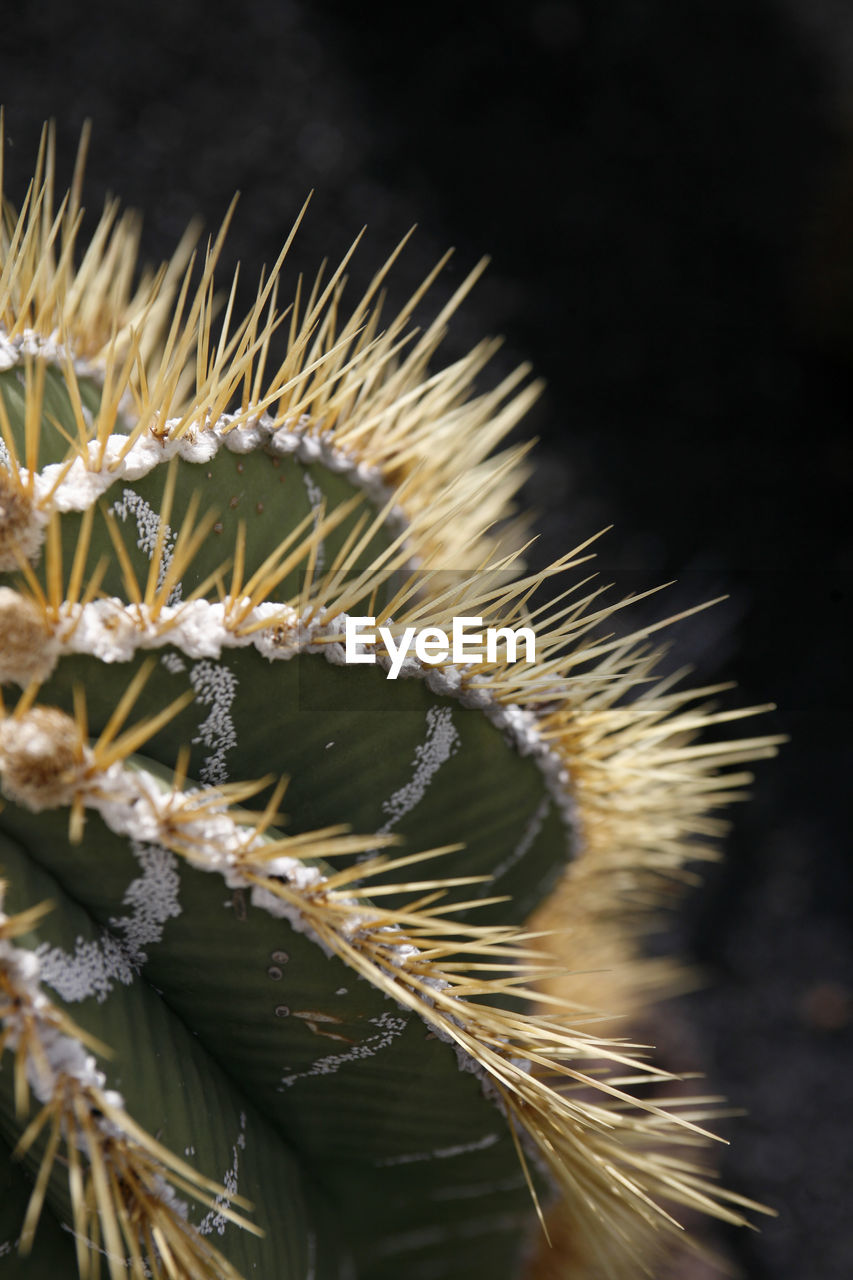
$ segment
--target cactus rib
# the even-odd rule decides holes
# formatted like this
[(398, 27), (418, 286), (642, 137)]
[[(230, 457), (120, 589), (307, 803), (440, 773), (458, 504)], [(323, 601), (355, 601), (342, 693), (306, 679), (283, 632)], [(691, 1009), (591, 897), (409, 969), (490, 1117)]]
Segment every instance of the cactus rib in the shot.
[[(136, 1008), (192, 1047), (194, 1079), (217, 1081), (212, 1144), (248, 1096), (274, 1135), (249, 1168), (280, 1158), (318, 1222), (341, 1224), (295, 1240), (283, 1277), (307, 1264), (330, 1276), (348, 1252), (359, 1275), (471, 1274), (471, 1257), (488, 1257), (495, 1276), (534, 1275), (528, 1228), (550, 1221), (573, 1280), (624, 1280), (657, 1263), (680, 1226), (669, 1209), (701, 1210), (734, 1224), (759, 1207), (721, 1189), (680, 1151), (712, 1139), (706, 1098), (661, 1101), (653, 1092), (672, 1077), (608, 1022), (678, 982), (671, 967), (641, 958), (641, 920), (689, 876), (688, 862), (716, 856), (720, 809), (750, 780), (743, 766), (775, 752), (778, 737), (697, 742), (704, 730), (765, 709), (717, 710), (718, 687), (684, 692), (658, 676), (651, 636), (676, 618), (622, 636), (604, 634), (630, 600), (609, 603), (587, 577), (540, 605), (539, 588), (585, 564), (591, 539), (537, 574), (523, 569), (525, 522), (514, 509), (527, 447), (500, 447), (540, 390), (524, 365), (489, 393), (475, 394), (475, 380), (496, 346), (486, 341), (453, 365), (429, 371), (447, 322), (483, 269), (479, 264), (420, 336), (410, 320), (445, 259), (383, 329), (379, 292), (405, 238), (350, 312), (343, 311), (346, 262), (279, 312), (280, 275), (304, 208), (243, 321), (233, 320), (236, 276), (218, 328), (214, 274), (232, 211), (201, 254), (191, 228), (171, 262), (136, 279), (137, 220), (110, 203), (80, 256), (82, 159), (70, 192), (54, 213), (54, 138), (47, 129), (21, 214), (4, 205), (0, 249), (0, 679), (0, 786), (5, 798), (0, 855), (17, 911), (0, 917), (1, 1048), (15, 1053), (12, 1095), (0, 1074), (0, 1132), (22, 1120), (29, 1080), (43, 1108), (17, 1143), (34, 1186), (21, 1238), (28, 1248), (44, 1204), (74, 1231), (78, 1272), (87, 1277), (102, 1239), (111, 1274), (235, 1278), (246, 1265), (268, 1267), (276, 1245), (225, 1234), (220, 1252), (177, 1208), (169, 1183), (245, 1229), (241, 1197), (147, 1134), (82, 1047), (111, 1009), (119, 1021)], [(476, 666), (408, 657), (393, 682), (387, 639), (371, 672), (344, 662), (346, 617), (369, 612), (394, 636), (475, 614), (488, 627), (536, 626), (537, 662), (513, 664), (504, 650)], [(59, 990), (50, 922), (29, 897), (53, 878), (64, 910), (124, 959), (108, 981)], [(120, 907), (141, 901), (127, 868), (145, 856), (176, 893), (141, 940), (122, 951)], [(182, 1134), (192, 1100), (165, 1107), (182, 1065), (165, 1064), (161, 1092), (129, 1074), (134, 1034), (118, 1047), (120, 1069), (139, 1104)], [(461, 1139), (420, 1149), (444, 1099)], [(422, 1105), (408, 1106), (400, 1081), (425, 1062)], [(280, 982), (292, 948), (299, 959), (271, 1018), (267, 984)], [(493, 1187), (480, 1192), (481, 1151), (492, 1151)], [(263, 1227), (269, 1187), (249, 1188)], [(398, 1130), (378, 1120), (383, 1086)], [(278, 332), (286, 333), (285, 357), (269, 371)], [(64, 1188), (54, 1164), (63, 1143), (69, 1172)], [(198, 937), (180, 916), (192, 901)], [(447, 1152), (446, 1184), (432, 1174)], [(482, 1210), (466, 1220), (466, 1196)], [(284, 834), (283, 799), (294, 805)]]

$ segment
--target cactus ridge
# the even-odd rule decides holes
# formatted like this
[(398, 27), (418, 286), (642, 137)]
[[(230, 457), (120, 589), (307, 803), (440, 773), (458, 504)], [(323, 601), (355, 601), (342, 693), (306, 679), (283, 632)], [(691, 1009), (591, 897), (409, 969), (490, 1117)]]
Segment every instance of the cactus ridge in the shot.
[[(192, 228), (169, 264), (137, 277), (138, 220), (109, 203), (86, 249), (78, 256), (84, 138), (71, 190), (54, 213), (54, 139), (48, 129), (20, 215), (5, 206), (0, 240), (0, 682), (19, 686), (0, 703), (0, 784), (8, 803), (4, 831), (57, 878), (105, 834), (174, 857), (183, 894), (197, 871), (217, 876), (238, 901), (284, 925), (369, 984), (357, 1042), (292, 1072), (276, 1092), (313, 1099), (311, 1075), (370, 1058), (369, 1042), (401, 1036), (412, 1013), (476, 1081), (503, 1120), (543, 1225), (546, 1207), (587, 1274), (624, 1280), (655, 1260), (679, 1226), (664, 1204), (699, 1209), (736, 1224), (753, 1205), (719, 1188), (679, 1152), (710, 1139), (708, 1100), (645, 1097), (669, 1077), (604, 1019), (638, 1009), (651, 991), (674, 985), (672, 969), (640, 959), (637, 934), (697, 858), (716, 856), (717, 813), (751, 778), (742, 765), (774, 753), (778, 738), (696, 743), (703, 730), (764, 708), (718, 711), (711, 702), (723, 686), (683, 692), (653, 675), (660, 655), (648, 638), (675, 618), (624, 636), (601, 636), (631, 599), (610, 604), (588, 577), (542, 605), (534, 593), (589, 559), (586, 542), (539, 574), (523, 571), (525, 526), (514, 511), (526, 447), (495, 451), (538, 393), (524, 365), (490, 393), (474, 394), (493, 341), (435, 373), (429, 370), (448, 320), (483, 269), (477, 266), (421, 336), (410, 329), (412, 315), (446, 258), (383, 329), (379, 293), (405, 238), (348, 316), (343, 311), (345, 260), (279, 313), (279, 277), (302, 213), (243, 321), (233, 320), (236, 275), (218, 327), (214, 272), (231, 214), (200, 256)], [(246, 1227), (233, 1187), (213, 1183), (148, 1135), (93, 1064), (86, 1035), (38, 985), (47, 979), (40, 909), (32, 906), (0, 919), (1, 1050), (13, 1050), (17, 1118), (26, 1115), (28, 1082), (43, 1107), (17, 1144), (35, 1180), (21, 1241), (30, 1248), (43, 1203), (69, 1204), (80, 1276), (90, 1275), (90, 1242), (104, 1241), (110, 1274), (233, 1277), (239, 1273), (187, 1220), (169, 1183)], [(343, 663), (343, 624), (365, 611), (393, 633), (477, 614), (486, 626), (536, 626), (538, 662), (511, 664), (506, 651), (475, 667), (406, 659), (400, 685), (383, 680), (391, 655), (380, 643), (378, 674)], [(375, 714), (365, 729), (368, 759), (385, 736), (415, 773), (354, 836), (351, 817), (377, 811), (345, 788), (316, 800), (335, 768), (319, 737), (345, 735), (368, 688)], [(287, 708), (291, 732), (274, 746), (292, 764), (290, 784), (252, 766), (273, 758), (250, 689)], [(375, 1166), (419, 1188), (420, 1155), (378, 1147)], [(440, 767), (449, 795), (471, 795), (465, 841), (443, 838), (459, 815), (427, 785)], [(409, 1245), (362, 1244), (366, 1276), (390, 1275)], [(277, 1102), (260, 1061), (253, 1089), (287, 1132), (287, 1098)], [(327, 735), (317, 725), (309, 691), (334, 691)], [(312, 1035), (343, 1041), (328, 1013), (305, 1013)], [(490, 775), (496, 780), (493, 825), (477, 833)], [(279, 805), (295, 795), (298, 831), (283, 835)], [(428, 725), (427, 744), (412, 746), (407, 713)], [(57, 1190), (54, 1163), (64, 1142), (68, 1190)], [(285, 358), (269, 373), (275, 335), (287, 330)], [(197, 706), (212, 703), (210, 742), (197, 724)], [(515, 836), (491, 848), (499, 822), (514, 823)], [(40, 826), (52, 811), (68, 812), (64, 825)], [(506, 765), (529, 816), (520, 820)], [(41, 943), (37, 956), (12, 939), (25, 936)], [(581, 976), (600, 962), (613, 976)], [(471, 1153), (490, 1137), (472, 1129)], [(148, 715), (131, 720), (144, 693)]]
[[(178, 1209), (177, 1187), (251, 1232), (259, 1231), (251, 1221), (233, 1209), (222, 1186), (206, 1178), (151, 1137), (126, 1112), (121, 1094), (105, 1088), (106, 1076), (97, 1068), (94, 1053), (108, 1052), (47, 998), (37, 981), (39, 962), (30, 950), (13, 945), (50, 908), (44, 904), (9, 917), (3, 911), (4, 884), (0, 883), (0, 990), (7, 1005), (0, 1047), (13, 1051), (16, 1103), (20, 1117), (27, 1116), (31, 1088), (42, 1107), (21, 1135), (14, 1154), (24, 1157), (45, 1130), (49, 1135), (20, 1234), (21, 1249), (31, 1249), (54, 1163), (64, 1145), (78, 1265), (83, 1276), (88, 1270), (88, 1241), (103, 1238), (111, 1256), (124, 1256), (125, 1244), (134, 1263), (141, 1265), (140, 1237), (146, 1238), (147, 1256), (177, 1259), (187, 1274), (213, 1275), (219, 1280), (239, 1280), (239, 1274), (199, 1233), (191, 1229)], [(252, 1207), (236, 1194), (231, 1200), (243, 1208)]]

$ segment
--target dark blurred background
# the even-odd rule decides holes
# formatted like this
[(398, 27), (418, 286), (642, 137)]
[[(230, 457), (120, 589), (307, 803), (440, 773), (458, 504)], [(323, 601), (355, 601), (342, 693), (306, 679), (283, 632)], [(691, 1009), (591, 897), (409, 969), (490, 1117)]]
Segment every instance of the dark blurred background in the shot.
[(358, 287), (414, 221), (421, 225), (391, 281), (391, 304), (402, 302), (449, 243), (458, 249), (425, 319), (485, 251), (493, 265), (458, 317), (445, 348), (449, 360), (488, 332), (506, 335), (491, 378), (528, 358), (549, 386), (523, 431), (541, 437), (526, 498), (540, 513), (537, 564), (612, 522), (599, 550), (601, 572), (624, 592), (676, 578), (678, 584), (635, 612), (644, 621), (726, 592), (729, 601), (674, 629), (677, 662), (692, 661), (702, 682), (738, 679), (737, 703), (779, 703), (754, 729), (792, 735), (779, 760), (759, 765), (752, 800), (735, 811), (726, 865), (715, 868), (673, 925), (674, 941), (703, 968), (710, 984), (668, 1014), (661, 1031), (674, 1066), (706, 1065), (714, 1085), (749, 1113), (732, 1127), (722, 1170), (729, 1185), (780, 1210), (761, 1233), (718, 1233), (717, 1244), (753, 1280), (847, 1280), (853, 1272), (851, 1133), (853, 979), (847, 806), (851, 763), (846, 631), (853, 571), (850, 524), (853, 394), (853, 11), (846, 0), (587, 0), (468, 6), (439, 1), (419, 7), (249, 0), (226, 7), (155, 0), (142, 7), (44, 0), (6, 15), (0, 47), (0, 98), (7, 106), (7, 192), (21, 200), (44, 117), (55, 116), (65, 181), (84, 117), (94, 119), (86, 204), (97, 212), (108, 190), (145, 212), (144, 254), (167, 256), (191, 215), (217, 225), (235, 187), (243, 193), (224, 259), (226, 271), (242, 260), (244, 305), (263, 262), (271, 263), (309, 187), (317, 189), (285, 282), (341, 254), (364, 222), (370, 229), (349, 274)]

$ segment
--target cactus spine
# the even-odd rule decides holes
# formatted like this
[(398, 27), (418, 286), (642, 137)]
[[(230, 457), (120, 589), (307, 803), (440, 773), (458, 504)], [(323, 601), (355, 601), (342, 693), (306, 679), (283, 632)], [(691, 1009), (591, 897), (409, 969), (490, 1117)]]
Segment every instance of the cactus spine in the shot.
[[(715, 812), (748, 777), (740, 765), (773, 752), (770, 738), (695, 744), (702, 727), (747, 713), (709, 710), (710, 689), (683, 694), (654, 679), (648, 633), (600, 640), (602, 628), (620, 607), (574, 577), (544, 606), (532, 594), (588, 558), (582, 546), (541, 574), (524, 573), (512, 503), (523, 476), (523, 447), (495, 452), (538, 391), (521, 369), (490, 394), (473, 392), (492, 343), (436, 373), (429, 370), (447, 321), (479, 273), (476, 269), (422, 336), (410, 332), (411, 313), (434, 277), (384, 326), (377, 298), (394, 255), (350, 313), (344, 309), (344, 263), (281, 312), (277, 292), (288, 241), (243, 321), (233, 319), (233, 288), (217, 328), (213, 276), (225, 229), (197, 256), (188, 238), (161, 271), (136, 277), (136, 223), (109, 204), (86, 250), (79, 249), (80, 175), (55, 213), (53, 140), (47, 132), (21, 214), (5, 208), (0, 253), (0, 760), (2, 869), (0, 1143), (15, 1155), (0, 1216), (0, 1267), (31, 1249), (26, 1275), (99, 1273), (180, 1277), (521, 1276), (534, 1269), (543, 1213), (572, 1244), (568, 1276), (630, 1277), (665, 1251), (678, 1204), (741, 1222), (741, 1205), (681, 1158), (682, 1148), (707, 1138), (702, 1101), (659, 1105), (642, 1090), (667, 1077), (597, 1012), (633, 1013), (658, 978), (635, 943), (639, 917), (720, 829)], [(513, 665), (505, 649), (480, 666), (405, 660), (400, 678), (342, 660), (346, 616), (370, 614), (399, 638), (408, 627), (444, 627), (461, 614), (501, 627), (535, 626), (537, 663)], [(287, 350), (275, 369), (269, 349), (282, 328)]]

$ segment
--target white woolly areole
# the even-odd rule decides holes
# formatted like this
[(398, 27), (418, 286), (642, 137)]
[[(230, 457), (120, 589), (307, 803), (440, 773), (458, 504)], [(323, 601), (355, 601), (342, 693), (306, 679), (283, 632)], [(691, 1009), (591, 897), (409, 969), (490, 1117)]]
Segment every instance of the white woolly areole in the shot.
[[(226, 624), (226, 603), (199, 600), (163, 607), (155, 619), (147, 605), (128, 605), (114, 597), (86, 604), (68, 606), (55, 632), (56, 655), (77, 653), (90, 655), (108, 663), (129, 661), (137, 651), (175, 646), (188, 657), (218, 659), (224, 650), (252, 646), (269, 661), (287, 660), (302, 653), (321, 653), (332, 665), (345, 665), (343, 645), (325, 642), (322, 637), (345, 628), (347, 615), (344, 611), (328, 619), (320, 609), (308, 621), (290, 606), (264, 602), (248, 612), (238, 634)], [(576, 841), (581, 831), (569, 789), (569, 772), (563, 759), (541, 738), (535, 713), (515, 704), (501, 703), (490, 690), (477, 687), (477, 675), (463, 683), (461, 668), (450, 665), (434, 668), (411, 656), (401, 665), (400, 677), (424, 679), (432, 692), (481, 711), (523, 758), (529, 756), (538, 765), (552, 798)], [(391, 660), (381, 651), (377, 653), (377, 664), (387, 670)], [(266, 624), (252, 632), (255, 624)]]
[[(54, 329), (48, 336), (28, 327), (14, 336), (9, 336), (4, 328), (0, 325), (0, 372), (23, 367), (27, 359), (36, 359), (61, 371), (65, 371), (70, 363), (77, 379), (86, 379), (100, 386), (104, 384), (105, 371), (103, 363), (98, 360), (89, 360), (74, 354), (70, 347), (60, 341), (59, 330)], [(134, 411), (134, 399), (130, 388), (125, 388), (116, 407), (118, 415), (130, 421)], [(91, 426), (91, 412), (82, 404), (82, 413), (86, 422)], [(0, 463), (5, 463), (4, 446), (0, 451)], [(22, 546), (25, 555), (31, 556)]]
[[(321, 462), (330, 471), (344, 475), (377, 505), (384, 507), (393, 492), (385, 485), (380, 468), (368, 466), (337, 446), (328, 435), (317, 434), (307, 416), (281, 427), (265, 412), (246, 425), (242, 415), (224, 414), (214, 424), (194, 425), (173, 436), (182, 420), (178, 417), (154, 425), (129, 444), (129, 436), (119, 433), (109, 436), (104, 447), (96, 440), (89, 441), (87, 458), (78, 455), (72, 463), (49, 464), (33, 476), (35, 505), (32, 518), (36, 530), (46, 524), (51, 510), (65, 512), (86, 510), (117, 482), (141, 479), (157, 466), (177, 456), (190, 463), (209, 463), (223, 445), (231, 452), (245, 455), (262, 447), (279, 456), (291, 456), (303, 463)], [(398, 505), (388, 513), (388, 523), (401, 532), (409, 526), (404, 512)], [(30, 479), (27, 469), (20, 468), (23, 481)]]
[[(53, 1097), (59, 1076), (72, 1076), (83, 1087), (104, 1090), (107, 1078), (97, 1067), (95, 1059), (79, 1041), (59, 1030), (50, 1019), (50, 1004), (40, 988), (40, 960), (34, 952), (0, 939), (0, 965), (9, 976), (13, 988), (21, 999), (20, 1008), (10, 1007), (3, 1019), (4, 1029), (8, 1034), (7, 1046), (16, 1048), (27, 1018), (35, 1018), (38, 1029), (39, 1041), (44, 1051), (43, 1062), (34, 1054), (27, 1054), (27, 1076), (34, 1093), (40, 1102), (46, 1103)], [(112, 1106), (123, 1110), (125, 1104), (120, 1094), (109, 1092), (105, 1095)], [(0, 910), (0, 927), (9, 919)]]
[[(33, 511), (27, 524), (15, 531), (15, 546), (19, 554), (32, 564), (37, 560), (44, 541), (46, 521), (42, 522), (37, 511)], [(0, 553), (0, 571), (11, 572), (19, 568), (18, 557), (11, 553)]]
[(38, 358), (58, 368), (64, 368), (70, 359), (77, 375), (91, 378), (99, 382), (103, 381), (103, 371), (98, 364), (72, 355), (69, 348), (59, 341), (58, 330), (46, 336), (35, 330), (28, 328), (11, 338), (0, 327), (0, 373), (23, 364), (27, 358)]

